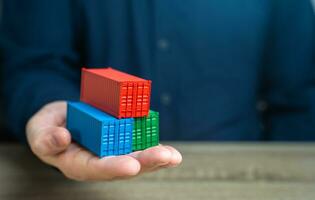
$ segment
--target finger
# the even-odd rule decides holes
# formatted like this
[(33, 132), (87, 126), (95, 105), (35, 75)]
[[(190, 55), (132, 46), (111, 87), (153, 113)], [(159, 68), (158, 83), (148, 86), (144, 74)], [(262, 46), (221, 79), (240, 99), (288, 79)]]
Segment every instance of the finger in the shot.
[(164, 167), (175, 167), (179, 165), (182, 161), (182, 156), (180, 152), (173, 147), (171, 146), (164, 145), (164, 148), (166, 148), (172, 153), (172, 157), (170, 162)]
[[(35, 149), (45, 149), (43, 145), (53, 146), (53, 141), (56, 139), (57, 142), (59, 142), (61, 137), (65, 137), (65, 139), (61, 139), (61, 145), (64, 140), (67, 144), (70, 139), (67, 139), (70, 135), (66, 129), (54, 129), (58, 127), (63, 127), (64, 121), (65, 123), (66, 103), (64, 102), (55, 102), (46, 105), (31, 118), (28, 122), (26, 128), (26, 133), (27, 139), (33, 150), (35, 145)], [(49, 135), (45, 135), (48, 133), (55, 133), (56, 135), (53, 134)]]
[[(179, 151), (174, 148), (175, 147), (169, 146), (162, 146), (164, 147), (168, 149), (172, 154), (172, 156), (171, 160), (168, 164), (159, 166), (154, 166), (150, 168), (147, 168), (145, 172), (152, 172), (160, 170), (166, 168), (175, 167), (179, 165), (182, 161), (182, 156)], [(159, 145), (161, 146), (163, 145)]]
[(67, 106), (66, 102), (60, 101), (62, 102), (56, 102), (48, 104), (38, 111), (29, 121), (27, 125), (27, 132), (35, 132), (40, 128), (52, 126), (64, 126), (66, 118), (66, 110)]
[[(67, 113), (66, 111), (67, 109), (67, 103), (63, 101), (58, 101), (45, 105), (38, 114), (38, 118), (42, 118), (39, 120), (42, 121), (42, 122), (54, 125), (61, 126), (65, 124), (65, 121)], [(42, 120), (45, 119), (47, 120)]]
[(141, 167), (139, 162), (135, 159), (131, 157), (126, 155), (118, 156), (112, 156), (104, 157), (100, 159), (84, 149), (80, 147), (75, 144), (71, 144), (71, 147), (65, 152), (61, 154), (52, 160), (50, 161), (53, 163), (69, 178), (76, 180), (82, 181), (87, 180), (91, 181), (110, 180), (124, 178), (129, 178), (134, 176), (138, 174)]
[(62, 152), (69, 146), (71, 142), (71, 138), (70, 134), (67, 129), (66, 129), (62, 127), (49, 127), (39, 130), (36, 134), (36, 136), (30, 139), (30, 145), (33, 152), (40, 157), (47, 156), (52, 156), (58, 154)]
[(142, 151), (132, 153), (128, 155), (135, 158), (140, 162), (141, 166), (141, 172), (145, 172), (150, 171), (155, 168), (158, 167), (166, 165), (170, 162), (172, 157), (172, 153), (168, 149), (163, 147), (164, 146), (155, 146)]

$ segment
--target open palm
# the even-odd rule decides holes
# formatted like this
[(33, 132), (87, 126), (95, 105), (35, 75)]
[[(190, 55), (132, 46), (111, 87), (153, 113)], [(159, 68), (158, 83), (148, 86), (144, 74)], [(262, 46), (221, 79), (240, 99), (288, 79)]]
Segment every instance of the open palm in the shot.
[(131, 153), (132, 154), (117, 156), (110, 156), (99, 158), (75, 143), (71, 141), (71, 136), (69, 132), (65, 127), (66, 115), (66, 101), (58, 101), (46, 105), (31, 118), (27, 125), (26, 132), (28, 141), (33, 153), (39, 157), (43, 161), (48, 164), (56, 167), (67, 177), (71, 179), (83, 181), (86, 180), (103, 180), (122, 179), (132, 177), (142, 173), (154, 171), (158, 169), (177, 166), (182, 160), (181, 154), (174, 148), (170, 146), (165, 146), (161, 145), (144, 150)]

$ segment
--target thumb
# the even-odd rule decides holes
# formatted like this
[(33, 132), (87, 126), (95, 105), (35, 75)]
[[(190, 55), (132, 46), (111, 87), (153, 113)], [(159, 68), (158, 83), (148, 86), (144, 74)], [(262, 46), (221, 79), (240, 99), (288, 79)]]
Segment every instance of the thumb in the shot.
[(58, 154), (62, 152), (70, 145), (71, 141), (71, 137), (69, 132), (66, 128), (60, 127), (46, 127), (48, 128), (44, 128), (37, 132), (37, 134), (32, 137), (31, 141), (29, 141), (32, 151), (37, 155), (41, 157), (42, 156), (52, 156)]

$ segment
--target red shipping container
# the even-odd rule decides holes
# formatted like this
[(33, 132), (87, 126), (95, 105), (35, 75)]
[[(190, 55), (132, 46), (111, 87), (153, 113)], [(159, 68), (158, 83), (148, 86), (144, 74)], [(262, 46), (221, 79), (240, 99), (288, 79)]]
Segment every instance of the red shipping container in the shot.
[(81, 95), (80, 100), (118, 118), (128, 118), (148, 116), (150, 107), (151, 81), (147, 80), (110, 68), (90, 69), (82, 68), (81, 81)]

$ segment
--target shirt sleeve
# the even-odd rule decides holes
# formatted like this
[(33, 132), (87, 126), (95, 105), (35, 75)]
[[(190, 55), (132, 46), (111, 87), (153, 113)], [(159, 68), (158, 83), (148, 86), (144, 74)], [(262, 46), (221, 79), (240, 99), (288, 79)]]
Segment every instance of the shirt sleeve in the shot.
[(14, 135), (20, 139), (25, 141), (25, 125), (27, 121), (40, 107), (49, 102), (56, 100), (71, 100), (78, 99), (79, 95), (79, 59), (74, 40), (74, 27), (71, 2), (66, 0), (62, 1), (36, 0), (25, 1), (13, 0), (4, 0), (3, 5), (3, 12), (1, 28), (0, 43), (2, 54), (2, 60), (4, 80), (3, 92), (5, 104), (5, 116), (8, 126)]

